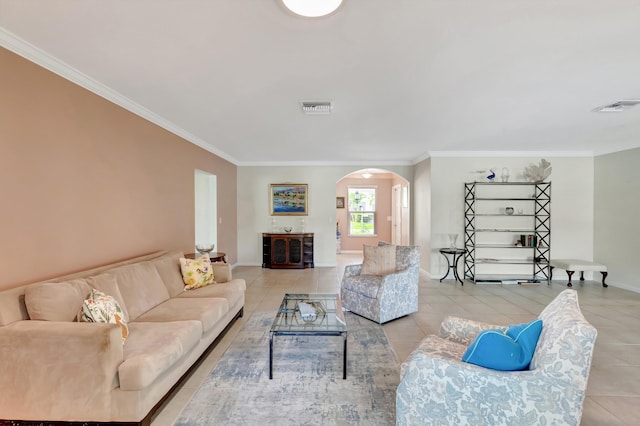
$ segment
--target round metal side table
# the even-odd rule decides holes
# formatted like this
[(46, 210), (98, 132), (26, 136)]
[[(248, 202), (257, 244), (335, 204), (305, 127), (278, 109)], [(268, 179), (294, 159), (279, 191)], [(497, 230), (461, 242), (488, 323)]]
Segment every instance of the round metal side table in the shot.
[(443, 248), (439, 250), (441, 254), (445, 257), (448, 266), (447, 272), (440, 280), (441, 283), (450, 273), (453, 269), (453, 275), (456, 281), (459, 281), (463, 286), (463, 282), (458, 273), (458, 263), (463, 256), (467, 250), (460, 248)]

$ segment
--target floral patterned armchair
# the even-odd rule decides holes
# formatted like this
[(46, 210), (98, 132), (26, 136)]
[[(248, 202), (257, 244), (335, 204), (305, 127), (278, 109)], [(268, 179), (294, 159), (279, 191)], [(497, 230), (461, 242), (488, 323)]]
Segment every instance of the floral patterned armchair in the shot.
[(564, 290), (538, 316), (543, 322), (543, 328), (529, 370), (504, 372), (493, 370), (462, 362), (461, 358), (466, 348), (481, 330), (504, 327), (451, 317), (446, 318), (440, 328), (439, 336), (427, 336), (420, 345), (401, 366), (401, 381), (396, 392), (396, 425), (458, 425), (462, 424), (483, 425), (579, 425), (597, 332), (581, 315), (576, 290)]
[[(418, 300), (419, 266), (421, 250), (419, 246), (395, 246), (395, 272), (383, 275), (377, 275), (361, 274), (363, 265), (350, 265), (346, 266), (341, 286), (341, 298), (342, 306), (352, 312), (381, 324), (389, 321), (418, 311)], [(386, 245), (384, 242), (379, 245)]]

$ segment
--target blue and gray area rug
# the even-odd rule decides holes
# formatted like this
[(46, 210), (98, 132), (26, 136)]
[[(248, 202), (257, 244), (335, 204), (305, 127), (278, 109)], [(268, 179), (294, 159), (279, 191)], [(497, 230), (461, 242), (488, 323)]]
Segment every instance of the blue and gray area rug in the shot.
[(269, 426), (292, 425), (395, 425), (395, 391), (399, 381), (399, 363), (380, 325), (350, 313), (345, 314), (348, 327), (348, 353), (347, 380), (342, 380), (342, 338), (315, 336), (278, 336), (274, 342), (273, 380), (268, 379), (268, 334), (276, 312), (255, 312), (239, 333), (216, 367), (184, 409), (175, 425), (183, 426), (204, 425), (252, 425)]

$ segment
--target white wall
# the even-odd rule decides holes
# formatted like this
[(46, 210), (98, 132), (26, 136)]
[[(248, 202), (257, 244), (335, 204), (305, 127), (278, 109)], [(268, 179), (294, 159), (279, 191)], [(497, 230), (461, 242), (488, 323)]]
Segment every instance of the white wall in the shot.
[(415, 166), (413, 185), (412, 198), (413, 235), (414, 244), (422, 247), (421, 260), (420, 265), (423, 270), (429, 272), (431, 271), (431, 203), (431, 160), (430, 158), (423, 161)]
[(595, 162), (595, 241), (594, 260), (607, 266), (609, 273), (606, 283), (634, 291), (640, 292), (640, 263), (638, 259), (640, 235), (640, 224), (638, 217), (640, 208), (640, 149), (634, 149), (596, 157)]
[(218, 250), (217, 239), (217, 224), (218, 220), (217, 211), (217, 176), (201, 170), (196, 169), (194, 174), (195, 202), (195, 223), (194, 252), (196, 244), (215, 244), (214, 251)]
[[(636, 241), (640, 240), (640, 223), (636, 218), (640, 205), (640, 148), (597, 157), (544, 157), (552, 163), (552, 241), (551, 254), (553, 258), (572, 257), (598, 261), (607, 264), (609, 271), (608, 283), (640, 292), (640, 264), (637, 260)], [(447, 232), (459, 232), (458, 242), (462, 242), (463, 222), (463, 183), (481, 178), (479, 171), (495, 166), (499, 177), (504, 166), (510, 169), (510, 181), (523, 180), (519, 175), (527, 165), (540, 162), (538, 157), (432, 157), (412, 167), (381, 167), (403, 176), (410, 182), (411, 196), (412, 244), (423, 246), (421, 268), (437, 278), (444, 274), (447, 265), (437, 250), (448, 244)], [(309, 183), (310, 215), (305, 218), (307, 230), (316, 234), (315, 261), (317, 266), (335, 266), (335, 190), (337, 181), (362, 166), (273, 167), (241, 166), (238, 171), (238, 263), (245, 265), (261, 265), (261, 233), (270, 231), (271, 221), (269, 214), (269, 183)], [(277, 217), (278, 225), (295, 224), (299, 217)], [(554, 274), (554, 279), (565, 279), (566, 273), (558, 269)], [(586, 274), (588, 279), (600, 280), (600, 274)]]
[[(237, 182), (238, 200), (238, 264), (243, 265), (262, 265), (262, 247), (261, 236), (263, 232), (270, 232), (272, 224), (269, 208), (269, 185), (273, 183), (297, 183), (308, 184), (309, 196), (308, 206), (309, 216), (276, 216), (277, 226), (298, 226), (300, 218), (305, 218), (305, 231), (314, 233), (314, 261), (316, 267), (336, 266), (336, 242), (335, 235), (336, 213), (335, 202), (337, 182), (349, 173), (362, 169), (362, 166), (240, 166), (238, 170)], [(369, 166), (391, 171), (405, 178), (410, 182), (413, 180), (413, 166), (376, 166)]]
[[(494, 168), (499, 178), (503, 168), (508, 168), (510, 173), (509, 181), (523, 181), (522, 172), (527, 165), (539, 163), (540, 158), (530, 157), (432, 157), (431, 162), (431, 211), (430, 226), (431, 247), (429, 271), (433, 277), (441, 277), (446, 271), (446, 262), (437, 250), (449, 246), (448, 233), (459, 233), (458, 246), (462, 243), (463, 228), (464, 182), (485, 179), (485, 174), (477, 171)], [(594, 159), (590, 157), (545, 157), (552, 164), (553, 172), (548, 180), (552, 182), (551, 223), (551, 258), (577, 258), (591, 260), (593, 256)], [(554, 279), (561, 279), (567, 276), (564, 271), (558, 270), (554, 272)], [(416, 229), (429, 227), (427, 224), (416, 225)]]

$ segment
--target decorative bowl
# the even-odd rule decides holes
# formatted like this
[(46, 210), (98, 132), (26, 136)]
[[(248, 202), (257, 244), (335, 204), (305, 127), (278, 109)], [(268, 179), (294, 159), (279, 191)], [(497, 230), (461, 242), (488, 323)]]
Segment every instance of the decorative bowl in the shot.
[(288, 226), (289, 227), (283, 227), (283, 228), (286, 233), (290, 233), (292, 231), (292, 227)]
[(321, 302), (306, 300), (302, 302), (309, 304), (314, 310), (316, 315), (303, 316), (301, 311), (296, 305), (296, 311), (297, 309), (304, 323), (311, 323), (315, 322), (319, 319), (323, 319), (327, 313), (324, 307)]
[(196, 249), (199, 253), (206, 254), (211, 253), (209, 252), (213, 251), (215, 245), (213, 244), (196, 244)]

